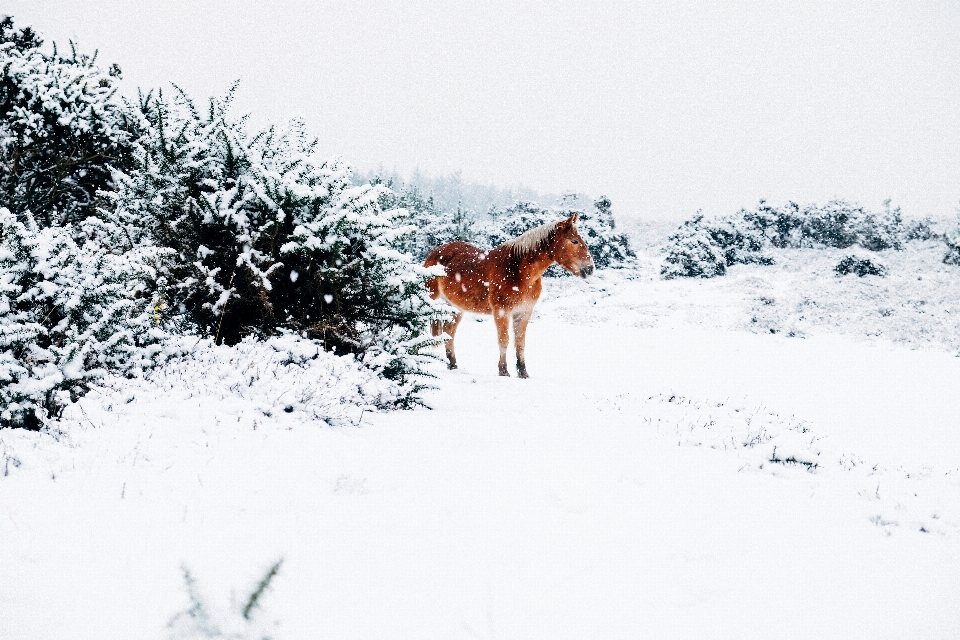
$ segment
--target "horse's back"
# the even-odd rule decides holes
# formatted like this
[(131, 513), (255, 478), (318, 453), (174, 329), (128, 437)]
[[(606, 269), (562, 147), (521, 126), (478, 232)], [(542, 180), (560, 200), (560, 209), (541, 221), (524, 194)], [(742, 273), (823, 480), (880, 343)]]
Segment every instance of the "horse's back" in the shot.
[(431, 297), (436, 299), (442, 295), (446, 300), (458, 308), (476, 313), (491, 313), (488, 300), (487, 251), (462, 241), (455, 241), (440, 246), (431, 253), (425, 262), (425, 266), (442, 265), (445, 269), (446, 275), (432, 279), (427, 284)]
[(440, 246), (430, 253), (425, 262), (424, 266), (428, 267), (437, 264), (447, 267), (459, 263), (467, 263), (471, 262), (478, 263), (482, 261), (486, 252), (479, 248), (466, 242), (460, 241), (454, 241)]

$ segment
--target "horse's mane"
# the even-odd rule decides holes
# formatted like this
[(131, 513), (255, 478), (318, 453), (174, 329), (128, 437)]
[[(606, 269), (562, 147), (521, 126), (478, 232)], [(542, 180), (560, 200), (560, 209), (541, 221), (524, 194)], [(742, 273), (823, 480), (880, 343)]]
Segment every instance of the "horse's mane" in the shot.
[(534, 228), (527, 231), (515, 238), (504, 243), (504, 246), (509, 247), (512, 255), (522, 256), (535, 251), (541, 250), (554, 234), (558, 222), (551, 222)]

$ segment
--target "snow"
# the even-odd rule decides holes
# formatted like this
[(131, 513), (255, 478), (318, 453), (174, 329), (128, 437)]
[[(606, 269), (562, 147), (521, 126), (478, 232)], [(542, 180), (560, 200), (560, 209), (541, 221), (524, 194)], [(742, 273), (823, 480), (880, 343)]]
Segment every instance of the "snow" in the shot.
[[(939, 264), (934, 244), (875, 255), (890, 271), (888, 278), (838, 278), (831, 272), (843, 251), (778, 252), (776, 266), (741, 265), (713, 280), (659, 280), (657, 253), (643, 250), (636, 270), (602, 271), (593, 279), (549, 279), (526, 338), (530, 380), (497, 377), (493, 321), (461, 322), (456, 341), (459, 370), (434, 367), (436, 389), (424, 394), (429, 409), (382, 411), (394, 390), (349, 359), (320, 352), (292, 336), (230, 348), (186, 343), (181, 357), (143, 379), (115, 379), (68, 408), (56, 431), (0, 430), (0, 638), (177, 638), (167, 623), (190, 607), (181, 567), (188, 569), (207, 604), (238, 637), (313, 638), (953, 638), (960, 637), (960, 497), (960, 360), (957, 356), (960, 269)], [(236, 612), (267, 570), (282, 557), (283, 563), (250, 627)]]

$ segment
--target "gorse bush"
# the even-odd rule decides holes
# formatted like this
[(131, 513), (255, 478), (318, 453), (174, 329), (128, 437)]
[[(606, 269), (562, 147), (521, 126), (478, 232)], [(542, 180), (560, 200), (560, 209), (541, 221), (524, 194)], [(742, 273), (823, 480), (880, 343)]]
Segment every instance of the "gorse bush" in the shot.
[(435, 341), (425, 329), (444, 312), (428, 298), (423, 282), (430, 274), (406, 253), (416, 233), (401, 210), (379, 206), (389, 191), (381, 185), (353, 185), (349, 168), (339, 161), (324, 161), (300, 122), (252, 132), (245, 118), (231, 116), (232, 91), (199, 107), (176, 86), (171, 98), (149, 91), (133, 103), (116, 98), (117, 67), (105, 71), (71, 46), (71, 56), (42, 52), (40, 39), (29, 29), (16, 30), (7, 17), (0, 22), (0, 290), (0, 426), (36, 426), (108, 371), (136, 375), (162, 356), (165, 336), (183, 333), (209, 337), (226, 344), (293, 331), (337, 353), (351, 355), (408, 391), (398, 404), (415, 402), (426, 357), (421, 350)]
[(164, 250), (147, 245), (129, 253), (115, 248), (117, 238), (96, 228), (98, 194), (112, 186), (112, 170), (129, 164), (135, 141), (127, 114), (115, 95), (119, 69), (102, 70), (93, 57), (79, 54), (73, 46), (69, 57), (41, 51), (42, 40), (29, 28), (17, 30), (8, 16), (0, 20), (0, 426), (38, 427), (44, 415), (57, 415), (65, 404), (85, 391), (94, 380), (111, 370), (134, 375), (153, 362), (162, 333), (154, 322), (151, 292), (162, 288), (157, 271)]
[[(144, 116), (134, 172), (116, 172), (116, 189), (108, 195), (113, 221), (103, 225), (121, 227), (119, 235), (131, 238), (130, 247), (155, 243), (175, 252), (167, 267), (167, 299), (170, 309), (183, 314), (196, 331), (231, 345), (249, 335), (265, 337), (284, 327), (320, 341), (339, 353), (417, 349), (417, 338), (437, 312), (422, 284), (427, 272), (400, 251), (412, 231), (398, 210), (383, 211), (377, 203), (386, 190), (379, 186), (351, 186), (349, 169), (338, 161), (328, 162), (317, 157), (316, 143), (296, 120), (284, 128), (248, 133), (245, 120), (230, 117), (231, 92), (200, 109), (180, 90), (170, 102), (161, 95), (142, 97), (137, 110)], [(399, 374), (404, 368), (396, 362), (385, 370)]]
[(24, 426), (36, 429), (43, 415), (57, 415), (66, 403), (86, 391), (90, 384), (109, 370), (137, 374), (152, 363), (159, 350), (157, 343), (164, 337), (154, 317), (157, 301), (143, 295), (143, 284), (156, 279), (156, 268), (164, 252), (148, 247), (125, 253), (116, 253), (109, 245), (90, 238), (78, 245), (67, 229), (59, 227), (39, 228), (30, 218), (25, 225), (6, 209), (0, 209), (0, 408), (0, 426)]
[(836, 266), (834, 270), (838, 276), (854, 274), (860, 277), (871, 275), (884, 277), (887, 272), (886, 267), (867, 258), (863, 258), (851, 255), (843, 258)]
[(42, 40), (29, 28), (16, 30), (9, 16), (0, 19), (0, 203), (23, 221), (28, 213), (42, 226), (60, 226), (82, 220), (93, 213), (98, 192), (111, 187), (112, 169), (127, 166), (134, 143), (127, 112), (115, 97), (120, 71), (116, 64), (106, 71), (96, 64), (96, 57), (78, 53), (71, 43), (69, 56), (41, 51)]
[(764, 245), (764, 235), (757, 229), (734, 218), (706, 220), (699, 212), (694, 218), (683, 223), (679, 230), (668, 239), (668, 251), (660, 274), (665, 278), (682, 277), (702, 277), (706, 278), (725, 275), (728, 266), (748, 263), (771, 264), (774, 260), (762, 252)]
[(873, 251), (903, 248), (905, 242), (914, 239), (929, 239), (932, 235), (929, 220), (905, 223), (899, 208), (891, 208), (888, 199), (882, 212), (871, 212), (858, 205), (834, 199), (822, 206), (811, 204), (803, 207), (791, 202), (778, 208), (761, 201), (755, 210), (742, 210), (731, 216), (706, 218), (701, 214), (686, 222), (669, 238), (661, 274), (664, 278), (681, 277), (712, 277), (724, 274), (729, 266), (749, 263), (772, 264), (774, 260), (764, 252), (767, 247), (784, 248), (845, 248), (857, 246)]
[(949, 230), (943, 234), (943, 240), (946, 246), (946, 252), (942, 261), (947, 264), (960, 265), (960, 206), (957, 210), (958, 217), (956, 226)]

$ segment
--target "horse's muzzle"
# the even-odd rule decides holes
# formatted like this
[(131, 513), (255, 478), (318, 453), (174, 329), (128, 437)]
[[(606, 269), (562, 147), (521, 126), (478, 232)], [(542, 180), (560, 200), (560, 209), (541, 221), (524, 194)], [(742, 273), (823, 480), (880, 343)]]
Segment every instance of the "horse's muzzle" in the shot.
[(592, 274), (595, 268), (593, 264), (586, 265), (580, 268), (580, 277), (585, 278)]

